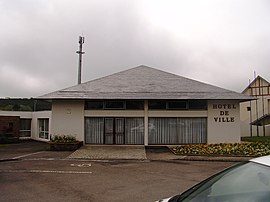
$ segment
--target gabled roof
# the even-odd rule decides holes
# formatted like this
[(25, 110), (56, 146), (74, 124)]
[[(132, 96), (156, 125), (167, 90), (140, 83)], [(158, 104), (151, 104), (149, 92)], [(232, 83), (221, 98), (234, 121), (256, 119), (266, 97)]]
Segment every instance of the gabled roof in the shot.
[(61, 90), (57, 91), (38, 97), (40, 99), (223, 99), (246, 100), (252, 99), (251, 97), (238, 93), (200, 82), (180, 76), (145, 66), (139, 66), (134, 68), (133, 68), (94, 80)]
[(251, 87), (253, 87), (258, 80), (262, 81), (268, 84), (269, 86), (270, 84), (266, 79), (265, 79), (258, 75), (246, 88), (241, 92), (244, 93)]

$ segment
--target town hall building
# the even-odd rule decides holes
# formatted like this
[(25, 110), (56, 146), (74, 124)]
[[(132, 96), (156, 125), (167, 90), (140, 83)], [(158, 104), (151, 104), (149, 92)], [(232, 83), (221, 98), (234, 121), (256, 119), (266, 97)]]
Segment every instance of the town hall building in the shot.
[[(43, 123), (37, 127), (38, 131), (32, 138), (42, 140), (48, 140), (50, 135), (72, 135), (86, 144), (117, 145), (169, 145), (201, 143), (231, 143), (240, 142), (240, 103), (252, 100), (252, 97), (180, 76), (149, 67), (145, 66), (140, 66), (133, 68), (71, 87), (43, 95), (36, 99), (51, 101), (52, 107), (51, 112), (48, 117), (42, 119)], [(41, 131), (48, 135), (39, 136)]]

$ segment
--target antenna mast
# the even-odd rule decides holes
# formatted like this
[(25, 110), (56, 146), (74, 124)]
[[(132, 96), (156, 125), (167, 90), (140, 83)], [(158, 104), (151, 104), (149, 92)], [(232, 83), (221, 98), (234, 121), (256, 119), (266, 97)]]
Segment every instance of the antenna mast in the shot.
[(84, 37), (80, 36), (79, 37), (79, 51), (77, 51), (75, 52), (79, 54), (78, 72), (78, 84), (81, 84), (81, 77), (82, 61), (82, 56), (85, 52), (82, 51), (82, 46), (84, 42)]

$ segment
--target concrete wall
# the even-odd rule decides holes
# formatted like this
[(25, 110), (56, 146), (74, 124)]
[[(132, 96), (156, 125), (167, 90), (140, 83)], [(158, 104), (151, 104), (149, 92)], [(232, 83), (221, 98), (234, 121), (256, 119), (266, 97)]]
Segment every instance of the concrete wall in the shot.
[(84, 101), (78, 100), (54, 100), (52, 103), (52, 109), (51, 130), (51, 135), (70, 135), (75, 136), (77, 140), (84, 141)]
[(208, 101), (208, 139), (207, 143), (236, 143), (240, 142), (240, 116), (239, 101), (229, 100), (218, 100), (214, 101), (210, 100), (212, 101)]

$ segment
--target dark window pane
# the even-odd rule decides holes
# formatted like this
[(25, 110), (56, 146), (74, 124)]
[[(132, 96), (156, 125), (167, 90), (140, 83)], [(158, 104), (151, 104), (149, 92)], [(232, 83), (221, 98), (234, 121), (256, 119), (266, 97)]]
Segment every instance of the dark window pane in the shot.
[(202, 110), (206, 110), (207, 108), (207, 101), (205, 100), (193, 100), (189, 101), (189, 109)]
[(86, 109), (103, 109), (103, 101), (86, 101)]
[(169, 101), (167, 105), (167, 108), (170, 109), (187, 109), (187, 101)]
[(166, 101), (149, 101), (149, 109), (166, 109)]
[(140, 110), (144, 109), (144, 101), (126, 101), (126, 109), (139, 109), (137, 110), (142, 109)]
[(31, 119), (20, 119), (20, 130), (31, 130)]
[(105, 109), (124, 109), (124, 101), (106, 101), (105, 104)]
[(20, 137), (31, 137), (31, 119), (20, 119)]

